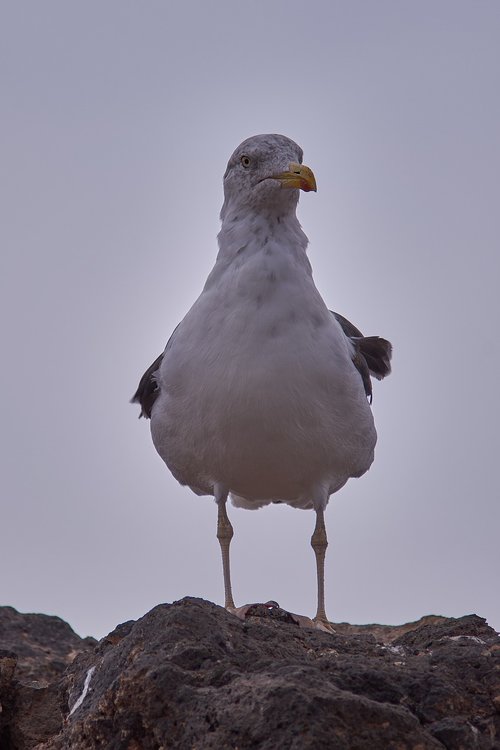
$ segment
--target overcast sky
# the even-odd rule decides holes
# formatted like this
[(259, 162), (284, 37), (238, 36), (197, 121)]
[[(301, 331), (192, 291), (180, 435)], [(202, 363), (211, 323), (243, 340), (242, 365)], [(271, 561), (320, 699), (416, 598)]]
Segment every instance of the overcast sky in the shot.
[[(302, 194), (298, 214), (308, 237), (316, 283), (329, 306), (347, 316), (367, 334), (381, 334), (394, 344), (393, 375), (374, 387), (374, 412), (379, 438), (373, 469), (331, 498), (326, 517), (330, 544), (326, 564), (327, 612), (334, 621), (401, 623), (432, 613), (456, 617), (475, 612), (500, 629), (499, 352), (500, 2), (475, 0), (277, 2), (17, 1), (0, 5), (1, 241), (1, 469), (0, 604), (62, 616), (82, 635), (103, 636), (121, 621), (138, 617), (158, 603), (193, 595), (224, 603), (214, 502), (178, 486), (153, 448), (148, 425), (129, 402), (143, 371), (163, 349), (170, 333), (198, 295), (216, 256), (224, 168), (231, 152), (245, 137), (264, 132), (280, 132), (298, 141), (318, 181), (318, 193)], [(231, 553), (235, 603), (274, 599), (291, 612), (315, 613), (315, 564), (310, 542), (315, 514), (276, 505), (254, 512), (228, 507), (235, 531)]]

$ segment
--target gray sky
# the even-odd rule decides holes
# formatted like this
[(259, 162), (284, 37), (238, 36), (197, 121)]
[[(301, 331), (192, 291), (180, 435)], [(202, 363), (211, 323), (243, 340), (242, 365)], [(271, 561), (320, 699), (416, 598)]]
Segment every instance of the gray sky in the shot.
[[(148, 425), (128, 402), (141, 376), (197, 296), (215, 259), (223, 174), (228, 157), (242, 139), (260, 132), (280, 132), (299, 142), (318, 181), (318, 193), (302, 195), (299, 213), (310, 247), (316, 283), (330, 307), (346, 315), (367, 334), (381, 334), (394, 342), (394, 375), (375, 387), (373, 408), (380, 438), (372, 470), (332, 497), (326, 516), (330, 544), (327, 555), (327, 610), (333, 621), (401, 623), (431, 613), (455, 616), (476, 612), (500, 629), (499, 564), (499, 405), (500, 357), (498, 339), (500, 128), (500, 3), (483, 1), (281, 2), (25, 2), (18, 0), (0, 6), (1, 240), (2, 359), (0, 604), (61, 615), (81, 634), (103, 635), (121, 621), (139, 616), (157, 603), (195, 594), (222, 603), (223, 595), (214, 502), (177, 485), (152, 447)], [(228, 508), (236, 532), (232, 546), (233, 587), (237, 604), (273, 598), (289, 610), (312, 615), (315, 610), (315, 567), (310, 542), (315, 514), (275, 505), (256, 512)]]

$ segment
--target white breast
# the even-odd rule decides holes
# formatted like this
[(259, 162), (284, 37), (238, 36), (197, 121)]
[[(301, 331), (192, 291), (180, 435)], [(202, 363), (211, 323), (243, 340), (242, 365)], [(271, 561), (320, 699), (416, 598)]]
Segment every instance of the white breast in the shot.
[(153, 408), (151, 424), (154, 444), (176, 478), (201, 494), (212, 494), (214, 483), (219, 482), (237, 496), (237, 503), (253, 508), (277, 498), (301, 507), (310, 507), (314, 495), (323, 492), (327, 497), (353, 476), (361, 476), (370, 466), (377, 436), (360, 377), (351, 360), (350, 343), (324, 303), (313, 282), (305, 250), (306, 239), (297, 222), (270, 225), (264, 221), (232, 232), (226, 244), (221, 236), (221, 253), (202, 293), (179, 326), (166, 351), (159, 374), (160, 394)]

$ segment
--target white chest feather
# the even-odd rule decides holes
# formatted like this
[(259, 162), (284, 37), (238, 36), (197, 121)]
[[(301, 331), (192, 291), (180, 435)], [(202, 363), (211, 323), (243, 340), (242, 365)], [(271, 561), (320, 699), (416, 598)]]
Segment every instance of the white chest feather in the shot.
[(220, 254), (202, 293), (176, 331), (166, 351), (159, 375), (160, 394), (152, 415), (152, 433), (157, 449), (178, 479), (201, 492), (210, 492), (217, 481), (234, 493), (253, 500), (283, 499), (306, 507), (318, 482), (334, 491), (350, 477), (366, 472), (372, 460), (376, 434), (361, 380), (351, 360), (350, 344), (315, 288), (305, 250), (307, 241), (295, 217), (282, 221), (258, 220), (226, 222), (220, 234)]

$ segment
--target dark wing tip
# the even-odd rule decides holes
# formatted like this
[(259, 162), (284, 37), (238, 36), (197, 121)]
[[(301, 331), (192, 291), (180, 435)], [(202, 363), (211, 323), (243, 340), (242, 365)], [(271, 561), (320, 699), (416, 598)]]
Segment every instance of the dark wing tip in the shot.
[(163, 352), (146, 371), (141, 378), (136, 392), (129, 403), (137, 403), (141, 405), (141, 410), (139, 417), (151, 418), (152, 409), (159, 393), (159, 389), (156, 378), (156, 374), (161, 364), (163, 357)]
[(344, 333), (351, 341), (355, 348), (353, 362), (361, 376), (366, 394), (371, 404), (372, 400), (372, 389), (370, 375), (380, 380), (390, 374), (391, 370), (392, 346), (388, 340), (377, 336), (365, 337), (358, 328), (353, 325), (348, 319), (338, 313), (331, 311)]
[(359, 349), (366, 361), (371, 374), (376, 378), (380, 380), (389, 375), (391, 371), (392, 345), (388, 340), (377, 336), (371, 336), (369, 337), (364, 337), (358, 341)]

